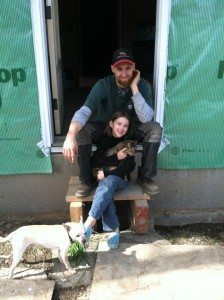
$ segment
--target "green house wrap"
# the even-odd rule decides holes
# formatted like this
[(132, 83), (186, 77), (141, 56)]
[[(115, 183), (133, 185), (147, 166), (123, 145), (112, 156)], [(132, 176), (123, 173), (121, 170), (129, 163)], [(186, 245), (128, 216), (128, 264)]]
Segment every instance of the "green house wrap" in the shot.
[(0, 21), (1, 34), (0, 35), (0, 127), (0, 175), (14, 174), (35, 173), (52, 173), (52, 168), (50, 156), (46, 156), (36, 144), (41, 141), (41, 127), (36, 73), (31, 20), (30, 1), (26, 0), (15, 0), (11, 1), (5, 0), (1, 0)]
[(164, 135), (171, 143), (159, 154), (158, 167), (166, 169), (190, 169), (213, 168), (224, 168), (224, 29), (224, 1), (220, 0), (205, 0), (201, 1), (191, 0), (172, 0), (171, 19), (169, 34), (168, 60), (167, 83), (165, 97), (164, 128)]

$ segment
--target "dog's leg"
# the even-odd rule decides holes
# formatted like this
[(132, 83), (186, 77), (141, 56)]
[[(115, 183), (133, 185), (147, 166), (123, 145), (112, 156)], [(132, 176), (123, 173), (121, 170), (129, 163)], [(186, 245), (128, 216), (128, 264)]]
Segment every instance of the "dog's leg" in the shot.
[(25, 245), (18, 247), (18, 245), (17, 245), (13, 243), (12, 242), (13, 254), (13, 259), (12, 264), (10, 268), (9, 279), (13, 278), (12, 277), (13, 272), (16, 267), (19, 263), (27, 246)]
[(57, 249), (58, 253), (58, 257), (61, 263), (64, 263), (61, 256), (60, 251), (61, 250)]
[(17, 252), (18, 253), (13, 253), (13, 259), (12, 264), (10, 268), (9, 280), (10, 279), (12, 278), (13, 271), (14, 271), (16, 267), (19, 263), (22, 257), (22, 254), (21, 254)]
[(68, 253), (67, 249), (60, 249), (60, 256), (67, 270), (72, 270), (72, 269), (68, 260)]

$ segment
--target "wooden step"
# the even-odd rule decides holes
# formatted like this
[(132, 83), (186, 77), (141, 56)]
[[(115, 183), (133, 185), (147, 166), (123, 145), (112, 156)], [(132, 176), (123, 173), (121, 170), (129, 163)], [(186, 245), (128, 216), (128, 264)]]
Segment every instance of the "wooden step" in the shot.
[[(133, 229), (136, 233), (147, 233), (149, 226), (149, 210), (148, 201), (150, 200), (150, 196), (143, 192), (142, 188), (137, 184), (135, 179), (132, 179), (126, 189), (116, 192), (114, 196), (114, 200), (117, 201), (125, 200), (130, 201), (131, 212), (132, 214), (132, 219), (131, 221)], [(87, 197), (82, 197), (82, 198), (75, 196), (75, 192), (79, 183), (78, 177), (74, 176), (70, 177), (69, 186), (66, 196), (66, 202), (70, 202), (70, 218), (72, 222), (78, 222), (83, 219), (84, 213), (84, 202), (92, 202), (94, 196), (95, 190)]]

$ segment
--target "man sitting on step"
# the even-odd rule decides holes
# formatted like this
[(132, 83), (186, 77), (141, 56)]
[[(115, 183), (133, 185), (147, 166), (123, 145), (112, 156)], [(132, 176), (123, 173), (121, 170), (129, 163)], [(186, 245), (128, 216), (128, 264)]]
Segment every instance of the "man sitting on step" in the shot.
[(87, 197), (96, 186), (96, 180), (93, 176), (90, 161), (92, 149), (92, 145), (98, 141), (104, 132), (107, 120), (118, 110), (128, 113), (134, 121), (133, 131), (130, 139), (143, 143), (143, 150), (141, 164), (138, 171), (137, 182), (143, 189), (146, 194), (153, 195), (159, 193), (159, 187), (152, 179), (156, 174), (157, 154), (160, 143), (162, 133), (162, 129), (159, 123), (153, 121), (152, 97), (151, 86), (146, 80), (140, 77), (140, 71), (136, 70), (133, 55), (128, 49), (123, 48), (116, 50), (113, 55), (111, 67), (113, 75), (100, 79), (92, 88), (84, 104), (80, 109), (76, 111), (72, 119), (63, 147), (63, 154), (66, 159), (72, 163), (77, 155), (80, 172), (79, 177), (80, 183), (75, 194), (79, 197)]

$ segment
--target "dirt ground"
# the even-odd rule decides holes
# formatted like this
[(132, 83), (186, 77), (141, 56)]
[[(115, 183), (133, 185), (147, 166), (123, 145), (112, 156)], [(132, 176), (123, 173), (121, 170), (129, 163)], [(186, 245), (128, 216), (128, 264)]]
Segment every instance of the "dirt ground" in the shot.
[[(178, 226), (173, 226), (169, 227), (165, 226), (155, 226), (155, 230), (172, 244), (179, 245), (185, 244), (198, 245), (224, 245), (224, 224), (190, 224), (192, 225)], [(33, 268), (44, 268), (46, 273), (51, 270), (53, 265), (51, 251), (40, 246), (35, 245), (29, 247), (24, 254), (21, 265), (25, 266), (29, 266)], [(56, 286), (52, 300), (59, 300), (88, 299), (90, 290), (90, 286), (76, 286), (73, 288), (61, 289)], [(0, 236), (5, 236), (14, 230), (24, 225), (38, 224), (36, 221), (28, 219), (24, 220), (18, 220), (13, 222), (5, 221), (0, 221)], [(7, 255), (11, 253), (11, 246), (9, 242), (4, 243), (0, 243), (0, 255)], [(0, 268), (5, 267), (9, 267), (11, 263), (11, 258), (9, 259), (0, 259)], [(40, 219), (39, 224), (50, 224), (49, 222), (44, 222)]]
[(209, 245), (224, 246), (224, 223), (215, 223), (217, 224), (211, 223), (203, 223), (205, 224), (198, 223), (200, 224), (195, 224), (180, 226), (173, 226), (169, 227), (165, 226), (155, 226), (155, 230), (172, 244), (175, 245), (182, 245), (186, 244), (195, 245)]

